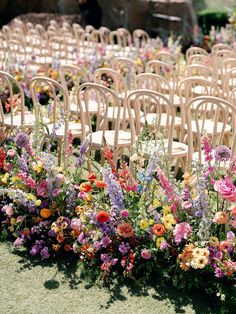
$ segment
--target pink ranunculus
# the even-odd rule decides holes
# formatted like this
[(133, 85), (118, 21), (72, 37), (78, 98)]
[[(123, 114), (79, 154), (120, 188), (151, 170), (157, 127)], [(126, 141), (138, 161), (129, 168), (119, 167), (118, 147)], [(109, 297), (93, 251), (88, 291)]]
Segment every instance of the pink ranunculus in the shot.
[(60, 194), (60, 190), (58, 189), (54, 189), (53, 192), (53, 196), (56, 197)]
[(122, 210), (120, 213), (121, 217), (123, 218), (127, 218), (129, 216), (129, 212), (126, 210)]
[(37, 190), (37, 195), (39, 196), (46, 197), (47, 195), (47, 182), (46, 180), (42, 180), (39, 184)]
[(226, 179), (219, 180), (215, 182), (214, 187), (215, 191), (217, 191), (221, 197), (225, 199), (230, 202), (235, 202), (236, 200), (236, 188), (229, 177), (224, 178)]
[(146, 259), (146, 260), (151, 258), (151, 252), (149, 250), (145, 249), (143, 250), (142, 250), (141, 254), (142, 258)]

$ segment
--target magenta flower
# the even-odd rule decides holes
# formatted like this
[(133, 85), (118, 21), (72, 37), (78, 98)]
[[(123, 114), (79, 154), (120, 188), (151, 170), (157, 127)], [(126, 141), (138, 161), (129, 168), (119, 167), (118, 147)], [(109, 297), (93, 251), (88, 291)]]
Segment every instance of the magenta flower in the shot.
[(226, 161), (230, 159), (231, 155), (231, 151), (228, 147), (224, 145), (221, 145), (215, 148), (215, 160), (220, 162), (222, 161)]
[(151, 258), (151, 252), (149, 250), (145, 249), (143, 250), (142, 250), (141, 254), (142, 258), (146, 259), (147, 260)]
[(129, 214), (130, 213), (126, 210), (122, 210), (120, 213), (121, 217), (124, 218), (128, 218)]
[(207, 136), (204, 136), (202, 139), (203, 149), (206, 163), (208, 161), (212, 161), (213, 159), (212, 150), (211, 146), (209, 142), (209, 140)]
[(71, 221), (71, 228), (74, 230), (80, 230), (81, 226), (81, 221), (79, 219), (75, 218), (74, 217)]
[(39, 196), (46, 197), (47, 195), (47, 182), (46, 180), (42, 180), (39, 184), (37, 190), (37, 195)]

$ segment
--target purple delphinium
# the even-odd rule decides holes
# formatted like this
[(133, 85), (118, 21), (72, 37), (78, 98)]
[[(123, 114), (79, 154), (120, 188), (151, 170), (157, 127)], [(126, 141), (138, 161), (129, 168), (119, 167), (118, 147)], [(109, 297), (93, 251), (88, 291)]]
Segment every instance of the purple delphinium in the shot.
[(103, 168), (102, 171), (103, 179), (107, 186), (109, 196), (111, 203), (111, 205), (116, 206), (118, 210), (124, 209), (124, 202), (123, 204), (124, 197), (120, 184), (116, 179), (116, 177), (112, 172), (111, 168), (107, 167), (108, 168)]
[(29, 138), (28, 134), (24, 133), (18, 133), (15, 138), (16, 145), (20, 148), (26, 148), (29, 144)]
[(230, 159), (231, 155), (231, 151), (227, 146), (223, 145), (219, 145), (219, 146), (215, 148), (215, 160), (220, 162), (222, 161), (226, 161)]
[(88, 151), (89, 147), (89, 142), (90, 141), (86, 140), (85, 141), (84, 140), (80, 146), (79, 150), (79, 154), (77, 158), (76, 165), (77, 167), (81, 167), (85, 161), (85, 157)]

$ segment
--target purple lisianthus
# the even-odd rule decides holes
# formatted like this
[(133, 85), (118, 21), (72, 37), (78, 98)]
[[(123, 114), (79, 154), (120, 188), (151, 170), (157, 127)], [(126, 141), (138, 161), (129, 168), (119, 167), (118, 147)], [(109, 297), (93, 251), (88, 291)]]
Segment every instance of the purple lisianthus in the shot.
[(215, 160), (220, 162), (222, 161), (226, 161), (230, 159), (231, 155), (231, 151), (227, 146), (223, 145), (219, 145), (219, 146), (215, 148)]
[(106, 236), (106, 237), (103, 238), (101, 242), (102, 246), (105, 248), (111, 243), (111, 239), (110, 238)]
[(130, 247), (128, 243), (126, 243), (122, 242), (119, 246), (119, 250), (122, 255), (124, 255), (128, 253), (130, 249)]
[(26, 148), (29, 144), (29, 138), (28, 134), (24, 133), (18, 133), (15, 138), (16, 145), (20, 148)]
[(49, 252), (48, 251), (48, 247), (44, 247), (40, 252), (40, 254), (43, 260), (44, 259), (48, 259), (50, 256)]
[(16, 247), (22, 246), (24, 244), (24, 240), (22, 238), (18, 237), (14, 242), (13, 246), (14, 245)]
[(34, 245), (31, 247), (30, 254), (33, 256), (35, 256), (39, 254), (41, 247), (40, 245)]

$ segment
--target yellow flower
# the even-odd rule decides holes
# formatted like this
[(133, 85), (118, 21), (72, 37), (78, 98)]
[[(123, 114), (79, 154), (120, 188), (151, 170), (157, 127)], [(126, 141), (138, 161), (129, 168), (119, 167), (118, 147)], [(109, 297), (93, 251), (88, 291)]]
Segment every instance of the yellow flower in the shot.
[(41, 172), (43, 167), (43, 163), (41, 162), (39, 162), (33, 165), (33, 169), (38, 173), (40, 173)]
[(159, 248), (160, 248), (161, 243), (164, 239), (165, 241), (164, 237), (159, 237), (158, 239), (157, 237), (156, 243), (156, 247)]
[(11, 225), (14, 225), (16, 222), (17, 221), (16, 218), (12, 217), (10, 220)]
[(2, 179), (2, 183), (6, 184), (7, 183), (10, 176), (10, 174), (9, 173), (5, 173), (5, 174)]
[(149, 225), (153, 225), (154, 224), (154, 220), (153, 219), (149, 219)]
[(166, 205), (164, 205), (162, 211), (164, 215), (166, 215), (170, 213), (171, 213), (171, 209), (170, 206)]
[(219, 241), (217, 237), (212, 236), (209, 238), (209, 242), (210, 246), (217, 247), (219, 245)]
[(139, 224), (140, 228), (143, 230), (147, 229), (149, 226), (149, 221), (148, 220), (144, 220), (144, 219), (140, 221)]
[(172, 229), (172, 225), (176, 224), (176, 222), (174, 216), (171, 214), (166, 214), (168, 215), (164, 215), (162, 219), (162, 221), (166, 229)]
[(159, 200), (156, 198), (154, 198), (152, 206), (155, 208), (159, 206), (160, 204)]
[(14, 176), (11, 178), (11, 182), (14, 183), (21, 180), (20, 179), (18, 176)]
[(29, 193), (27, 196), (27, 200), (34, 201), (36, 200), (36, 198), (33, 194)]
[(40, 206), (41, 204), (41, 199), (40, 201), (39, 199), (35, 201), (35, 204), (36, 206)]

